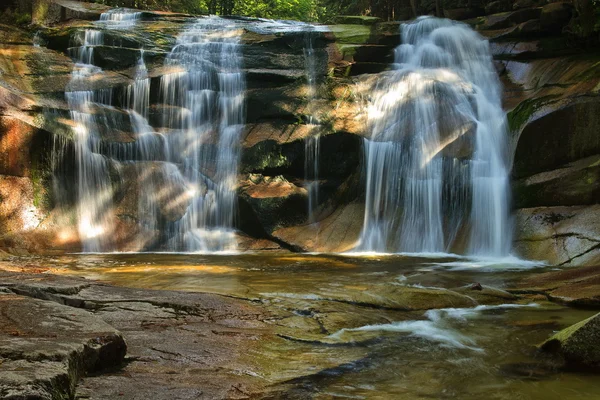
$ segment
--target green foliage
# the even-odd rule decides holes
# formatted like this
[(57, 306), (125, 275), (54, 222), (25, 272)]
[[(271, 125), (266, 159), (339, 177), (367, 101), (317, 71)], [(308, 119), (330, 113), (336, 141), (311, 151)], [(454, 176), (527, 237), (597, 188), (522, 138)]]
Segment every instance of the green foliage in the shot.
[(27, 12), (14, 11), (10, 9), (6, 9), (5, 11), (0, 14), (0, 23), (4, 23), (9, 25), (24, 26), (30, 24), (32, 20), (31, 14)]
[(282, 19), (288, 19), (306, 21), (316, 21), (319, 16), (319, 6), (316, 0), (250, 0), (237, 0), (234, 9), (235, 14), (254, 17)]

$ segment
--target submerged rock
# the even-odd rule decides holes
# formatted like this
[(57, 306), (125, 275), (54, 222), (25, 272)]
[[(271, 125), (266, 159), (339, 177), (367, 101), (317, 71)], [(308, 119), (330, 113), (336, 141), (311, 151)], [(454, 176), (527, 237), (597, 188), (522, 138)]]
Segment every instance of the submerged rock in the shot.
[(600, 313), (569, 327), (561, 331), (543, 343), (540, 347), (542, 351), (559, 354), (565, 359), (568, 367), (575, 368), (585, 368), (600, 369), (600, 330)]

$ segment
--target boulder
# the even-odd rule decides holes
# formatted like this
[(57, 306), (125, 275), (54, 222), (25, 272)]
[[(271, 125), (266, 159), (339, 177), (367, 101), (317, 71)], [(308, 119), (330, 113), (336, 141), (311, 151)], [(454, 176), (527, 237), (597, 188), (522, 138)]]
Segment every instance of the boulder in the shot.
[(358, 201), (346, 205), (338, 206), (333, 213), (317, 223), (308, 225), (302, 225), (286, 227), (275, 230), (271, 235), (295, 248), (311, 252), (346, 252), (352, 250), (358, 243), (363, 224), (364, 216), (364, 204)]
[(495, 14), (505, 12), (511, 10), (510, 4), (509, 1), (503, 0), (496, 0), (498, 1), (493, 1), (489, 3), (485, 6), (485, 13), (489, 15), (490, 14)]
[(570, 20), (573, 14), (573, 6), (571, 3), (563, 2), (554, 2), (546, 5), (542, 7), (540, 18), (540, 24), (543, 31), (554, 33), (560, 33)]
[(529, 20), (539, 18), (541, 14), (541, 9), (537, 8), (531, 8), (527, 9), (524, 9), (513, 11), (490, 15), (485, 18), (485, 22), (477, 28), (484, 30), (491, 30), (507, 28)]
[[(600, 129), (600, 102), (593, 98), (587, 98), (575, 99), (565, 104), (565, 102), (558, 103), (550, 108), (546, 107), (541, 117), (525, 124), (518, 139), (514, 158), (513, 175), (519, 178), (554, 169), (568, 163), (596, 154), (600, 154), (600, 137), (597, 133)], [(515, 109), (509, 119), (514, 127), (516, 119), (527, 120), (537, 107), (523, 107), (519, 110)], [(531, 157), (534, 153), (537, 157)]]
[(240, 182), (240, 187), (239, 192), (242, 199), (249, 204), (255, 215), (266, 232), (271, 232), (280, 227), (300, 224), (307, 219), (307, 193), (306, 189), (291, 182), (282, 176), (266, 176), (259, 174), (248, 174), (246, 179)]
[(600, 262), (600, 204), (588, 206), (558, 207), (544, 207), (520, 209), (516, 211), (515, 221), (514, 251), (524, 259), (544, 261), (552, 265), (595, 265)]
[(564, 206), (589, 205), (597, 203), (600, 198), (600, 155), (595, 155), (560, 167), (552, 170), (538, 173), (526, 178), (518, 180), (513, 183), (513, 197), (517, 208), (521, 208), (545, 206)]
[(40, 25), (50, 25), (74, 19), (85, 20), (98, 20), (101, 14), (109, 10), (111, 7), (102, 4), (65, 0), (34, 0), (33, 4), (32, 23)]
[[(465, 8), (443, 9), (444, 17), (453, 20), (465, 20), (473, 18), (484, 15), (484, 10), (479, 8), (471, 8), (463, 7)], [(504, 11), (506, 10), (501, 10)]]
[(564, 358), (568, 367), (578, 369), (590, 369), (599, 370), (600, 368), (600, 341), (600, 313), (567, 328), (561, 331), (550, 338), (539, 346), (542, 351), (558, 354)]
[(536, 7), (538, 3), (538, 0), (517, 0), (513, 2), (513, 7), (512, 5), (513, 10), (517, 10), (521, 9), (528, 8)]
[(0, 364), (0, 391), (4, 398), (19, 399), (43, 399), (74, 398), (76, 384), (85, 374), (120, 365), (124, 358), (127, 347), (121, 334), (101, 319), (86, 311), (51, 302), (0, 292), (0, 356), (2, 360)]

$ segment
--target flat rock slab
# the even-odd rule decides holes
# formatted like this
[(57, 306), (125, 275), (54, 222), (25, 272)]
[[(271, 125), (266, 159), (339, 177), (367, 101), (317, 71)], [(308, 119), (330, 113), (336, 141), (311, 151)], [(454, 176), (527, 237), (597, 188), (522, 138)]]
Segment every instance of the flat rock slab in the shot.
[(534, 274), (529, 276), (520, 282), (512, 292), (517, 293), (543, 294), (553, 301), (575, 307), (582, 307), (587, 308), (600, 309), (600, 267), (596, 266), (591, 267), (573, 268), (568, 268), (563, 270)]
[[(69, 388), (65, 398), (106, 399), (110, 398), (143, 399), (247, 398), (251, 393), (260, 392), (266, 383), (259, 375), (259, 366), (244, 354), (255, 351), (268, 337), (273, 340), (272, 328), (263, 322), (267, 317), (264, 312), (245, 302), (217, 295), (185, 292), (144, 290), (110, 286), (82, 279), (45, 274), (23, 274), (0, 271), (0, 288), (20, 295), (10, 294), (0, 295), (0, 318), (5, 317), (2, 298), (14, 298), (24, 302), (22, 309), (14, 308), (14, 314), (7, 314), (18, 326), (3, 334), (10, 340), (13, 332), (33, 332), (48, 339), (29, 340), (17, 347), (11, 342), (10, 353), (20, 354), (11, 358), (4, 356), (2, 341), (0, 341), (0, 355), (11, 362), (0, 364), (0, 380), (6, 376), (7, 383), (0, 381), (0, 399), (5, 394), (4, 387), (31, 391), (38, 387), (28, 381), (47, 381), (43, 389), (52, 394), (55, 387)], [(78, 363), (85, 365), (98, 357), (87, 358), (85, 342), (80, 343), (74, 339), (63, 344), (63, 335), (71, 335), (68, 329), (71, 319), (86, 315), (89, 329), (81, 331), (90, 335), (90, 340), (104, 336), (96, 332), (100, 325), (123, 341), (115, 328), (122, 332), (127, 342), (127, 358), (121, 368), (83, 379), (76, 388), (79, 375), (71, 374), (67, 361), (62, 371), (57, 364), (39, 364), (60, 361), (80, 348), (84, 356)], [(41, 303), (40, 318), (27, 315)], [(62, 317), (53, 309), (66, 310)], [(5, 375), (4, 368), (10, 368)]]
[(4, 399), (45, 399), (70, 398), (74, 395), (77, 382), (85, 373), (119, 365), (123, 360), (126, 350), (126, 345), (121, 334), (100, 318), (87, 311), (66, 306), (53, 302), (40, 300), (8, 293), (0, 293), (0, 397)]

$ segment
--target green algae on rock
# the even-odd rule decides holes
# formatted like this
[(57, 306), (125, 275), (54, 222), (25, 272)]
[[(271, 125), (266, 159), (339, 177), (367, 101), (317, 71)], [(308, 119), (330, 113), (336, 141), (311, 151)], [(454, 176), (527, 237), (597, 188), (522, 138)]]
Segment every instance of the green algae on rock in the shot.
[(568, 367), (577, 368), (585, 368), (600, 369), (600, 330), (600, 313), (567, 328), (561, 331), (543, 343), (540, 347), (543, 351), (560, 354), (565, 360)]

